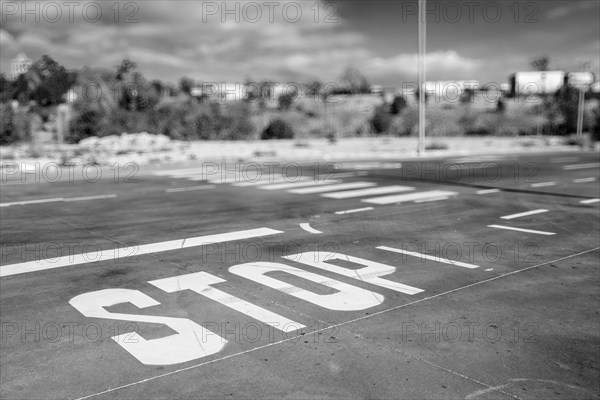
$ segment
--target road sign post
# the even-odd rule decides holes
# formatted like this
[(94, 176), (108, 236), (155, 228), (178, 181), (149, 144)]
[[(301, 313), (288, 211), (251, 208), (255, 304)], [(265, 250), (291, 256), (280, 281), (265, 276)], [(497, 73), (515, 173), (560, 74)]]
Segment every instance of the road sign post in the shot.
[(425, 68), (426, 46), (426, 0), (419, 0), (419, 19), (418, 23), (419, 29), (419, 45), (418, 64), (419, 86), (419, 130), (418, 153), (422, 156), (425, 152), (425, 139), (426, 95), (425, 90), (426, 72)]

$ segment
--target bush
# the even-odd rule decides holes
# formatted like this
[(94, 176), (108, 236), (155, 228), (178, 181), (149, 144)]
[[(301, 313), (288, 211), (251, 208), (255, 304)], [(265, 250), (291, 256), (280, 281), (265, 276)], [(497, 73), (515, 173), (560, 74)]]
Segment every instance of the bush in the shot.
[(388, 132), (392, 122), (392, 117), (387, 111), (384, 106), (379, 106), (375, 108), (374, 114), (371, 120), (371, 124), (374, 134), (380, 134), (386, 133)]
[(18, 138), (18, 133), (13, 124), (13, 120), (14, 114), (11, 104), (0, 104), (0, 145), (9, 144), (15, 142)]
[(390, 107), (390, 113), (393, 115), (399, 115), (407, 106), (408, 105), (406, 100), (404, 96), (400, 95), (396, 95), (394, 98), (392, 103)]
[(271, 122), (267, 128), (262, 132), (261, 137), (262, 140), (281, 139), (292, 139), (294, 136), (294, 132), (290, 125), (283, 120), (279, 119), (275, 119), (275, 120)]

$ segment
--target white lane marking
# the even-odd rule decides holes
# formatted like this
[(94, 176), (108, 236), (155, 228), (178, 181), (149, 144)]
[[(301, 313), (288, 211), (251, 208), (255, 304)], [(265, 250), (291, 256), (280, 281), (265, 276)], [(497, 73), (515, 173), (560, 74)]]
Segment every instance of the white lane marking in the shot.
[(562, 158), (556, 158), (551, 160), (551, 163), (560, 163), (575, 162), (579, 161), (579, 158), (575, 157), (564, 157)]
[(172, 176), (193, 174), (202, 173), (206, 171), (206, 168), (202, 167), (202, 168), (177, 169), (175, 170), (157, 171), (153, 172), (154, 177), (155, 176)]
[(512, 227), (497, 225), (488, 225), (488, 227), (493, 228), (509, 230), (528, 233), (537, 234), (550, 236), (551, 235), (555, 235), (556, 233), (542, 231), (532, 230), (520, 228)]
[(444, 258), (437, 256), (433, 256), (425, 254), (404, 250), (390, 247), (386, 246), (378, 246), (377, 249), (404, 254), (425, 259), (443, 263), (449, 264), (466, 268), (471, 269), (479, 268), (479, 266), (472, 264), (466, 263)]
[(373, 207), (366, 207), (364, 208), (354, 209), (350, 210), (340, 211), (336, 211), (335, 214), (340, 215), (355, 213), (370, 211), (374, 209)]
[(173, 250), (207, 245), (212, 244), (246, 239), (273, 235), (283, 233), (282, 231), (275, 230), (267, 228), (258, 228), (248, 230), (202, 236), (143, 245), (139, 246), (130, 246), (130, 251), (124, 248), (109, 249), (75, 255), (71, 255), (7, 265), (0, 267), (0, 277), (15, 275), (70, 266), (80, 265), (109, 260), (119, 260), (123, 258)]
[(92, 200), (103, 199), (115, 198), (118, 196), (115, 194), (111, 194), (107, 195), (103, 195), (82, 197), (66, 198), (56, 198), (33, 200), (12, 202), (6, 203), (0, 203), (0, 207), (7, 207), (17, 205), (26, 205), (47, 203), (58, 202), (67, 202), (88, 201)]
[(339, 181), (317, 181), (310, 179), (306, 178), (298, 182), (292, 183), (284, 183), (268, 185), (260, 186), (257, 188), (264, 190), (281, 190), (297, 188), (301, 187), (314, 186), (333, 184), (339, 183)]
[(289, 319), (213, 287), (211, 286), (216, 284), (226, 282), (224, 279), (205, 272), (198, 272), (189, 274), (173, 277), (150, 281), (149, 283), (169, 293), (185, 290), (189, 290), (206, 297), (234, 310), (244, 314), (284, 332), (305, 328), (305, 325), (299, 323)]
[(595, 177), (589, 177), (591, 178), (585, 178), (575, 179), (574, 178), (573, 183), (584, 183), (597, 181)]
[(488, 268), (490, 269), (485, 269), (485, 272), (488, 272), (493, 271), (493, 268)]
[(583, 169), (598, 168), (600, 167), (600, 163), (589, 163), (585, 164), (579, 164), (562, 166), (563, 170), (576, 170)]
[(592, 199), (584, 200), (580, 201), (581, 204), (591, 204), (595, 203), (600, 202), (600, 199), (598, 198), (594, 199)]
[(459, 195), (455, 192), (435, 190), (433, 191), (421, 192), (405, 194), (388, 196), (366, 199), (362, 200), (362, 202), (385, 205), (386, 204), (391, 204), (412, 201), (434, 198), (446, 197), (450, 196)]
[(418, 204), (422, 203), (426, 203), (429, 202), (440, 201), (449, 199), (449, 197), (447, 196), (440, 196), (438, 197), (433, 197), (425, 199), (416, 200), (413, 202)]
[(544, 209), (538, 209), (534, 210), (520, 213), (503, 216), (500, 218), (503, 219), (508, 220), (522, 217), (532, 215), (548, 212), (550, 210)]
[(184, 192), (200, 190), (208, 189), (212, 189), (216, 187), (215, 185), (204, 185), (202, 186), (176, 188), (166, 189), (166, 193), (171, 193)]
[(118, 196), (115, 194), (110, 194), (108, 195), (104, 195), (92, 196), (73, 198), (64, 198), (63, 201), (66, 202), (88, 201), (90, 200), (105, 199), (115, 198)]
[(15, 205), (19, 205), (38, 204), (43, 203), (58, 202), (62, 202), (64, 198), (52, 198), (48, 199), (41, 199), (37, 200), (21, 201), (5, 203), (0, 203), (0, 207), (7, 207)]
[(269, 176), (255, 181), (254, 180), (250, 180), (243, 182), (232, 183), (232, 186), (240, 187), (257, 186), (269, 184), (282, 183), (290, 183), (299, 182), (304, 177), (296, 177), (276, 176), (278, 177), (273, 176)]
[(351, 182), (353, 183), (348, 183), (316, 187), (296, 189), (288, 190), (287, 193), (302, 194), (308, 194), (329, 192), (338, 191), (336, 190), (355, 189), (376, 186), (376, 183), (370, 182)]
[(556, 184), (556, 182), (540, 182), (542, 183), (537, 183), (531, 184), (531, 187), (538, 188), (538, 187), (542, 187), (555, 186)]
[(386, 194), (400, 192), (411, 191), (415, 189), (414, 187), (411, 187), (395, 185), (393, 186), (377, 187), (365, 189), (347, 191), (328, 193), (321, 195), (323, 197), (337, 199), (343, 199), (355, 197), (360, 197), (374, 195)]
[(480, 195), (496, 193), (501, 192), (501, 190), (499, 189), (488, 189), (486, 190), (481, 190), (477, 191), (477, 194)]
[[(328, 325), (324, 327), (310, 332), (312, 334), (329, 331), (332, 329), (353, 324), (357, 322), (367, 320), (421, 303), (436, 299), (468, 289), (502, 279), (506, 277), (532, 270), (549, 264), (558, 262), (592, 252), (598, 251), (600, 247), (591, 249), (557, 259), (548, 261), (528, 267), (498, 275), (492, 277), (443, 292), (385, 309), (332, 325)], [(115, 392), (149, 382), (176, 375), (188, 371), (235, 358), (238, 358), (247, 354), (257, 352), (289, 342), (296, 340), (298, 336), (294, 335), (278, 341), (270, 341), (269, 343), (249, 349), (210, 360), (197, 363), (183, 368), (152, 376), (98, 392), (93, 393), (80, 397), (74, 400), (85, 400)], [(431, 364), (435, 366), (460, 377), (465, 378), (465, 376), (454, 371), (446, 369), (429, 362)], [(491, 386), (477, 381), (480, 385), (491, 387)], [(468, 380), (475, 381), (472, 379), (467, 377)]]
[(301, 229), (313, 234), (319, 234), (324, 233), (311, 227), (309, 223), (300, 223), (299, 225)]

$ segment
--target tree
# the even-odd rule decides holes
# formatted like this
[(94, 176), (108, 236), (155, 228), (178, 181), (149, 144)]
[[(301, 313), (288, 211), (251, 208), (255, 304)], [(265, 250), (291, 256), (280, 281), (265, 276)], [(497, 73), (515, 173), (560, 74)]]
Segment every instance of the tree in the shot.
[[(27, 87), (26, 91), (29, 92), (27, 97), (34, 100), (41, 106), (52, 106), (61, 103), (63, 97), (75, 82), (76, 78), (76, 74), (67, 72), (66, 68), (47, 55), (43, 55), (41, 58), (32, 64), (27, 73), (23, 75), (27, 83)], [(26, 88), (21, 87), (20, 91)]]
[(179, 88), (181, 92), (187, 95), (191, 95), (191, 91), (194, 86), (194, 81), (190, 78), (186, 77), (182, 77), (179, 81)]
[(124, 59), (119, 66), (116, 67), (116, 71), (115, 76), (118, 81), (122, 81), (126, 79), (127, 75), (136, 69), (137, 69), (137, 64), (129, 59)]
[(390, 113), (393, 115), (399, 115), (407, 106), (407, 102), (404, 96), (402, 95), (396, 95), (394, 98), (392, 103), (390, 107)]
[(547, 71), (549, 70), (550, 60), (549, 56), (545, 55), (540, 55), (542, 56), (538, 56), (531, 60), (530, 65), (535, 71)]
[(349, 91), (353, 94), (366, 93), (370, 93), (370, 85), (366, 77), (362, 73), (361, 71), (356, 68), (352, 67), (348, 67), (343, 74), (341, 78), (343, 83)]

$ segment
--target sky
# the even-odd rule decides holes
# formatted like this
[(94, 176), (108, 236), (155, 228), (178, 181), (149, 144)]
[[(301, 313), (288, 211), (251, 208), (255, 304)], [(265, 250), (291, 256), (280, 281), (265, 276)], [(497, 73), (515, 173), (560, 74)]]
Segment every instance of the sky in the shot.
[[(355, 66), (374, 84), (399, 87), (404, 82), (414, 82), (417, 78), (418, 29), (415, 0), (338, 0), (334, 2), (313, 0), (291, 1), (178, 1), (172, 0), (112, 1), (0, 1), (0, 72), (9, 73), (11, 59), (21, 52), (33, 60), (47, 53), (68, 68), (93, 67), (114, 68), (124, 57), (135, 61), (143, 74), (149, 78), (175, 82), (184, 75), (202, 82), (243, 82), (249, 79), (268, 79), (279, 82), (303, 82), (316, 79), (326, 82), (337, 82), (346, 68)], [(529, 63), (533, 57), (545, 54), (551, 58), (551, 68), (572, 71), (580, 70), (585, 62), (590, 62), (592, 72), (600, 76), (600, 0), (538, 1), (427, 0), (427, 80), (477, 80), (481, 82), (506, 82), (512, 72), (530, 70)]]

